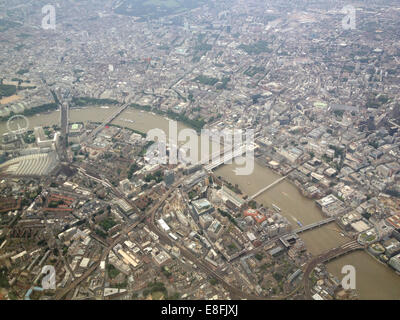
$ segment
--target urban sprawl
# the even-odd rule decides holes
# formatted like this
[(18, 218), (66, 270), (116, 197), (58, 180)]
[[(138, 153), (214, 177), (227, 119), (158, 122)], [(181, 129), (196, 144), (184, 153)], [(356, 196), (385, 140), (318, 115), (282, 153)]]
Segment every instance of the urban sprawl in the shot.
[[(342, 1), (198, 1), (145, 1), (135, 8), (136, 0), (59, 2), (55, 5), (56, 29), (42, 29), (42, 8), (48, 1), (13, 1), (0, 3), (0, 299), (312, 299), (316, 300), (359, 299), (357, 288), (345, 288), (340, 277), (329, 272), (326, 263), (360, 250), (395, 274), (400, 272), (400, 65), (400, 8), (396, 1), (365, 1), (355, 3), (355, 28), (345, 28), (343, 8), (349, 3)], [(276, 180), (269, 181), (253, 194), (247, 194), (242, 187), (216, 172), (225, 163), (155, 163), (148, 153), (159, 143), (135, 125), (148, 116), (147, 128), (156, 128), (159, 121), (177, 121), (179, 126), (197, 130), (254, 130), (254, 163), (277, 175)], [(304, 197), (312, 200), (321, 212), (321, 219), (310, 224), (295, 219), (275, 202), (264, 204), (258, 197), (271, 191), (285, 181), (290, 182)], [(343, 243), (317, 254), (310, 252), (302, 236), (328, 225), (337, 228)], [(171, 157), (175, 147), (167, 143), (166, 158)], [(253, 183), (251, 176), (241, 176), (244, 185)], [(91, 119), (80, 118), (79, 114), (90, 111)], [(54, 114), (54, 124), (44, 121)]]

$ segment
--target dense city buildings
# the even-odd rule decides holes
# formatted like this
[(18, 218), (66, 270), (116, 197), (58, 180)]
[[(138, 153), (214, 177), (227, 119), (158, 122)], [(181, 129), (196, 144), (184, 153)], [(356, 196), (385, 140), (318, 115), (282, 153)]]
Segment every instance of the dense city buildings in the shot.
[[(347, 1), (279, 1), (202, 0), (140, 1), (134, 0), (58, 1), (53, 7), (56, 19), (47, 21), (42, 10), (47, 1), (6, 0), (0, 4), (0, 299), (153, 300), (291, 299), (295, 300), (400, 299), (400, 76), (399, 5), (394, 1), (362, 1), (343, 11)], [(342, 280), (347, 265), (356, 266), (357, 286), (348, 288)], [(209, 132), (240, 133), (241, 142), (225, 150), (227, 135), (214, 136)], [(239, 172), (251, 159), (253, 168), (246, 175)], [(254, 155), (241, 164), (237, 158), (250, 151)], [(251, 144), (245, 144), (244, 136), (251, 131), (254, 138)], [(193, 150), (187, 140), (197, 142)]]

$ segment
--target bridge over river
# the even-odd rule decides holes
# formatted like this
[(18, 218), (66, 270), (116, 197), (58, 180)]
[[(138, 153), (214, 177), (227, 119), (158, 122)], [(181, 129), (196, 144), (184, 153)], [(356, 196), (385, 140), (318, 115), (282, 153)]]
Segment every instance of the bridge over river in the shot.
[(263, 193), (272, 188), (278, 184), (282, 181), (286, 179), (290, 174), (291, 173), (296, 170), (302, 165), (309, 160), (306, 158), (299, 164), (295, 167), (291, 169), (290, 170), (290, 171), (286, 173), (286, 175), (279, 178), (275, 181), (265, 187), (261, 189), (257, 192), (249, 197), (246, 201), (250, 201), (254, 199)]
[(294, 233), (298, 234), (312, 229), (317, 228), (324, 225), (332, 222), (335, 221), (336, 218), (335, 217), (332, 217), (325, 219), (302, 227), (293, 231), (293, 233)]
[(311, 286), (312, 286), (311, 282), (309, 278), (311, 273), (318, 264), (328, 262), (339, 257), (349, 253), (353, 251), (365, 249), (365, 247), (359, 244), (356, 240), (352, 240), (338, 247), (329, 250), (317, 256), (313, 259), (305, 266), (303, 278), (305, 294), (307, 299), (312, 299), (311, 290)]

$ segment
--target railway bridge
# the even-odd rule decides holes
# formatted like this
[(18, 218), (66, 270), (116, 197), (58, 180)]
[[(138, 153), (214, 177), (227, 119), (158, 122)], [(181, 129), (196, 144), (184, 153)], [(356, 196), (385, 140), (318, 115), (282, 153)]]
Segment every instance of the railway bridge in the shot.
[(298, 234), (312, 229), (317, 228), (321, 226), (332, 222), (335, 221), (335, 217), (331, 217), (326, 219), (307, 225), (293, 231), (293, 233), (294, 233)]
[(305, 293), (307, 299), (312, 299), (311, 292), (311, 282), (309, 278), (311, 273), (318, 264), (328, 262), (337, 258), (344, 255), (357, 250), (362, 250), (366, 248), (359, 244), (356, 240), (352, 240), (338, 247), (329, 250), (317, 256), (313, 259), (305, 266), (303, 279), (304, 283), (304, 287)]

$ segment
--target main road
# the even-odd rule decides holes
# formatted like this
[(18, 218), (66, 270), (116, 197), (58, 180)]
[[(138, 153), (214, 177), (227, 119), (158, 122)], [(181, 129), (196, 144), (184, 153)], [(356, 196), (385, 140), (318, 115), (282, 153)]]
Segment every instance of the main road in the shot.
[[(80, 277), (71, 282), (67, 287), (56, 294), (55, 299), (57, 300), (65, 298), (69, 292), (76, 288), (79, 284), (90, 276), (99, 266), (101, 261), (105, 261), (113, 247), (117, 244), (130, 232), (141, 223), (145, 223), (151, 231), (155, 233), (163, 243), (176, 246), (180, 249), (182, 256), (193, 262), (201, 270), (209, 276), (219, 281), (220, 284), (230, 293), (232, 298), (239, 299), (261, 300), (272, 299), (279, 299), (280, 297), (269, 298), (247, 293), (227, 282), (224, 277), (197, 257), (181, 244), (173, 241), (164, 233), (155, 226), (155, 214), (168, 198), (185, 179), (187, 179), (186, 175), (172, 185), (171, 187), (147, 213), (142, 215), (139, 220), (123, 229), (120, 233), (109, 245), (103, 252), (100, 259), (93, 263), (87, 271)], [(112, 189), (120, 197), (121, 193), (111, 186), (108, 182), (92, 176), (86, 173), (85, 170), (79, 170), (88, 177), (93, 179)], [(134, 205), (130, 200), (123, 197), (129, 204)]]

